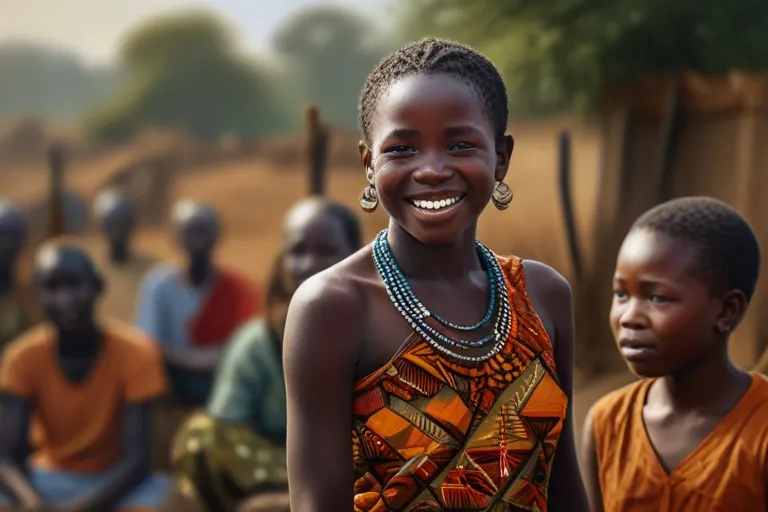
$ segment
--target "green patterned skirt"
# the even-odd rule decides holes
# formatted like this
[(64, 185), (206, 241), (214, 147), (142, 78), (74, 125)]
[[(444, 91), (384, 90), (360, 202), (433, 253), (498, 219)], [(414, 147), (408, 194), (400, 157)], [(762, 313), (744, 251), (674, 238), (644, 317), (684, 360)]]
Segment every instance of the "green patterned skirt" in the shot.
[(178, 432), (174, 440), (172, 451), (172, 463), (179, 480), (180, 489), (185, 496), (199, 504), (204, 510), (225, 512), (234, 511), (242, 501), (259, 493), (287, 489), (288, 485), (285, 450), (257, 434), (247, 427), (223, 422), (198, 412), (188, 419)]

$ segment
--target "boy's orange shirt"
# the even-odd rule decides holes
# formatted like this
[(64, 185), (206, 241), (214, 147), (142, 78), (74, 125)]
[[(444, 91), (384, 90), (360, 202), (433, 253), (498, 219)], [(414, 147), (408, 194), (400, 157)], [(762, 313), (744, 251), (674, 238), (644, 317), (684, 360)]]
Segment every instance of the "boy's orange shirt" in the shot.
[(42, 326), (31, 331), (9, 345), (0, 365), (0, 391), (13, 395), (30, 399), (33, 403), (32, 444), (35, 450), (31, 465), (48, 469), (92, 473), (102, 472), (115, 466), (121, 454), (123, 426), (122, 421), (124, 406), (163, 396), (168, 389), (161, 354), (156, 344), (137, 330), (115, 323), (105, 325), (104, 347), (97, 362), (85, 380), (79, 383), (72, 383), (66, 379), (57, 361), (55, 331), (49, 326)]
[(659, 460), (646, 432), (642, 413), (648, 390), (653, 380), (647, 379), (631, 384), (604, 397), (593, 406), (594, 422), (593, 432), (598, 464), (598, 475), (605, 512), (704, 511), (708, 512), (765, 511), (768, 473), (768, 380), (757, 374), (752, 374), (752, 383), (743, 397), (694, 451), (687, 456), (669, 475)]

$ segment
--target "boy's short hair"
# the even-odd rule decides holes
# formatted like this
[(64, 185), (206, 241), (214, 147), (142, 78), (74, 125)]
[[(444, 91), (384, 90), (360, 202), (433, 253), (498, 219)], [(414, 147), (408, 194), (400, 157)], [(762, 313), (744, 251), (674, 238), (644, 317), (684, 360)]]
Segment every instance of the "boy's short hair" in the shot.
[(708, 197), (685, 197), (668, 201), (653, 208), (638, 218), (632, 227), (631, 231), (644, 229), (661, 233), (674, 238), (695, 243), (700, 248), (696, 271), (709, 286), (713, 293), (720, 293), (735, 289), (741, 290), (750, 301), (753, 296), (759, 275), (761, 255), (757, 239), (751, 227), (738, 211), (724, 202)]

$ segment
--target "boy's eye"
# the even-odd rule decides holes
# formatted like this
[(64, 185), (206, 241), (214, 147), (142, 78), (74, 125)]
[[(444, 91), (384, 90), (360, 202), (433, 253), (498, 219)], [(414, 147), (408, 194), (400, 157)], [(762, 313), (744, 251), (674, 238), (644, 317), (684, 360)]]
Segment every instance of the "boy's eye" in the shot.
[(658, 295), (649, 295), (649, 300), (654, 303), (659, 303), (668, 302), (668, 298)]
[(615, 290), (614, 292), (614, 296), (618, 299), (623, 299), (627, 298), (627, 293), (623, 291), (619, 290)]
[(449, 149), (451, 151), (461, 151), (465, 150), (474, 149), (475, 145), (471, 143), (467, 142), (458, 142), (452, 144)]

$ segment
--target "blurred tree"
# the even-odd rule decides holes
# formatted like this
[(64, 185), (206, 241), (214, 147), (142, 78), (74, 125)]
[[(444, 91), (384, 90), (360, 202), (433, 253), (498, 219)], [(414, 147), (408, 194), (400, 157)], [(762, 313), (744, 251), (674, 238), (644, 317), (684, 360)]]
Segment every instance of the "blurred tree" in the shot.
[(357, 99), (367, 76), (377, 62), (390, 48), (371, 20), (345, 8), (333, 6), (319, 6), (303, 10), (279, 28), (273, 42), (273, 46), (286, 67), (285, 79), (294, 102), (311, 103), (319, 107), (324, 119), (330, 123), (355, 128)]
[(0, 48), (0, 117), (13, 116), (37, 116), (65, 120), (77, 119), (94, 104), (106, 98), (118, 88), (121, 82), (120, 74), (111, 69), (87, 67), (74, 55), (41, 45), (25, 43), (5, 43)]
[(199, 137), (213, 139), (227, 132), (235, 132), (244, 137), (253, 137), (275, 129), (280, 117), (271, 100), (272, 92), (268, 73), (237, 55), (232, 29), (223, 21), (207, 11), (192, 11), (159, 17), (137, 28), (126, 38), (120, 54), (121, 62), (130, 76), (128, 83), (109, 101), (90, 114), (85, 123), (96, 138), (115, 139), (129, 136), (144, 126), (182, 128)]
[(584, 110), (594, 106), (604, 88), (642, 75), (672, 73), (687, 70), (710, 74), (723, 73), (733, 69), (755, 72), (768, 72), (768, 2), (757, 0), (568, 0), (400, 0), (405, 4), (404, 31), (410, 38), (431, 35), (455, 38), (475, 46), (488, 54), (501, 70), (509, 87), (511, 105), (515, 113), (532, 113), (570, 109)]

